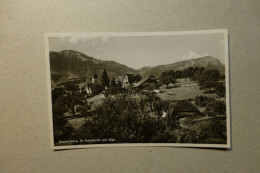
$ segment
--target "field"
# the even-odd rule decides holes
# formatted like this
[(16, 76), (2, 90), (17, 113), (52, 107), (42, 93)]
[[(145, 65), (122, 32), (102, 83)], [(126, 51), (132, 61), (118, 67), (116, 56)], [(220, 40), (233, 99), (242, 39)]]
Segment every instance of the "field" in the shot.
[(200, 86), (196, 85), (191, 85), (193, 86), (184, 86), (167, 89), (165, 89), (159, 90), (162, 92), (157, 94), (162, 100), (180, 100), (193, 99), (197, 96), (201, 95), (213, 98), (215, 98), (218, 96), (214, 93), (210, 94), (207, 94), (203, 93), (207, 90), (202, 90), (201, 91)]

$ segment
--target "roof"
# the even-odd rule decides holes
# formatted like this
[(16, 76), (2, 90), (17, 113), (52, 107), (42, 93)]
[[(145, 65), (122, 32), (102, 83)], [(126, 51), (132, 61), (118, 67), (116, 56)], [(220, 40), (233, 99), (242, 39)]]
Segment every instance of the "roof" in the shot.
[(146, 77), (144, 78), (137, 83), (135, 83), (133, 87), (138, 87), (149, 79), (151, 77)]
[(139, 81), (138, 83), (134, 84), (133, 88), (134, 87), (138, 87), (144, 83), (148, 80), (151, 79), (157, 82), (157, 84), (161, 85), (160, 84), (154, 77), (155, 76), (149, 76), (151, 77), (146, 77)]
[(127, 75), (129, 77), (134, 77), (136, 75), (132, 73), (127, 73), (122, 76), (126, 76)]
[(180, 101), (174, 102), (171, 106), (173, 107), (173, 111), (180, 112), (200, 112), (193, 104), (186, 100), (182, 100)]

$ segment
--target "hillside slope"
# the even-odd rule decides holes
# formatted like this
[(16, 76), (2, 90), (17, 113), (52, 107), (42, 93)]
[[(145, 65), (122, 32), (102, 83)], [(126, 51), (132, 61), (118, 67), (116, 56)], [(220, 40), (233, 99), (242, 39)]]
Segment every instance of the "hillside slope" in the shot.
[(170, 64), (162, 65), (151, 67), (146, 66), (137, 70), (129, 67), (125, 65), (112, 61), (108, 61), (100, 60), (94, 58), (73, 50), (64, 50), (59, 52), (55, 52), (51, 51), (49, 55), (50, 55), (50, 67), (52, 79), (53, 84), (64, 81), (75, 79), (80, 79), (81, 82), (85, 82), (86, 80), (90, 82), (92, 77), (95, 73), (97, 74), (99, 79), (100, 79), (104, 70), (106, 68), (109, 78), (116, 78), (126, 73), (132, 73), (139, 74), (144, 77), (148, 76), (153, 75), (158, 78), (162, 72), (170, 70), (182, 70), (189, 67), (204, 67), (207, 69), (218, 69), (223, 75), (225, 71), (225, 66), (217, 59), (211, 56), (207, 56), (199, 58), (182, 61)]
[(207, 69), (218, 69), (223, 75), (225, 72), (225, 68), (224, 64), (221, 63), (220, 60), (217, 59), (211, 56), (210, 56), (201, 57), (201, 58), (186, 60), (170, 64), (156, 66), (154, 67), (144, 67), (138, 70), (140, 75), (145, 76), (153, 75), (157, 77), (159, 77), (160, 76), (162, 72), (170, 70), (176, 71), (177, 70), (182, 70), (192, 66), (193, 67), (204, 67)]
[(105, 69), (106, 69), (110, 78), (115, 77), (115, 78), (127, 72), (130, 73), (137, 73), (137, 70), (128, 67), (119, 63), (112, 61), (107, 61), (99, 60), (76, 51), (70, 50), (64, 50), (60, 52), (50, 52), (50, 69), (52, 76), (59, 76), (57, 80), (66, 78), (68, 76), (72, 76), (76, 77), (87, 78), (89, 81), (95, 73), (97, 74), (99, 78), (101, 77), (104, 70)]

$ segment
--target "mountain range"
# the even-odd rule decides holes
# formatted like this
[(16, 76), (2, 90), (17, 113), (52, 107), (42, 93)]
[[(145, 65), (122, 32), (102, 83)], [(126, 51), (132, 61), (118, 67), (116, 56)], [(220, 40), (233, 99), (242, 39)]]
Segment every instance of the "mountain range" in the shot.
[(144, 77), (148, 76), (153, 75), (158, 78), (162, 72), (170, 70), (182, 70), (189, 67), (204, 67), (207, 69), (218, 69), (223, 75), (225, 71), (225, 66), (217, 59), (211, 56), (207, 56), (195, 59), (191, 59), (164, 65), (160, 65), (152, 67), (143, 67), (139, 69), (134, 69), (122, 64), (118, 63), (114, 61), (108, 61), (96, 59), (93, 57), (88, 56), (82, 53), (72, 50), (64, 50), (59, 52), (49, 51), (50, 65), (50, 69), (52, 78), (52, 82), (58, 82), (70, 78), (74, 78), (81, 79), (82, 81), (86, 80), (90, 81), (92, 76), (96, 73), (100, 78), (104, 70), (106, 68), (109, 78), (116, 78), (126, 73), (130, 73), (139, 74)]

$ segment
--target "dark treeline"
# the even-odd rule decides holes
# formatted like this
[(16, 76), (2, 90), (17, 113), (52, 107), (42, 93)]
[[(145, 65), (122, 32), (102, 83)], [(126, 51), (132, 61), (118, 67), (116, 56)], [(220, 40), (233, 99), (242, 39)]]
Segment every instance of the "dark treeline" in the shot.
[(183, 70), (178, 70), (174, 71), (172, 70), (166, 71), (161, 74), (161, 77), (166, 76), (170, 76), (176, 79), (179, 78), (191, 78), (193, 80), (199, 80), (199, 79), (201, 75), (205, 70), (205, 67), (189, 67)]
[(175, 71), (171, 70), (163, 72), (160, 77), (160, 82), (168, 87), (169, 83), (177, 83), (176, 79), (183, 79), (189, 78), (189, 79), (194, 81), (198, 81), (202, 89), (207, 87), (208, 91), (208, 92), (212, 92), (211, 89), (214, 88), (214, 90), (218, 95), (222, 97), (225, 96), (225, 87), (223, 83), (220, 83), (220, 80), (224, 80), (225, 79), (225, 75), (221, 75), (220, 71), (217, 69), (207, 69), (204, 67), (190, 67), (183, 70), (179, 70)]

